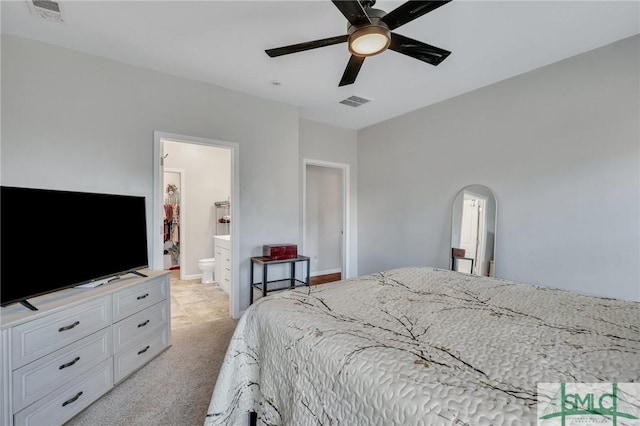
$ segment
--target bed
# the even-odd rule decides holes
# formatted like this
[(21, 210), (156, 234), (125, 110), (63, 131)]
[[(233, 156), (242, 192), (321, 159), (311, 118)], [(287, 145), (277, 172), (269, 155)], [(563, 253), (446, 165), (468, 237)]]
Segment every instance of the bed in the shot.
[(536, 423), (537, 383), (592, 382), (640, 383), (640, 303), (571, 293), (559, 290), (428, 267), (405, 267), (313, 287), (273, 293), (252, 305), (240, 319), (219, 374), (204, 425), (248, 425), (250, 411), (258, 425), (519, 425)]

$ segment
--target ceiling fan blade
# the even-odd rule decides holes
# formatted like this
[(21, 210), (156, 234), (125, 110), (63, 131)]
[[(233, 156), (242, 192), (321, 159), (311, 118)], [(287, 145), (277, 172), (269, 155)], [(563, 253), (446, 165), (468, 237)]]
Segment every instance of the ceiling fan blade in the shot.
[(349, 85), (354, 83), (356, 78), (365, 59), (365, 57), (361, 57), (353, 55), (351, 55), (349, 61), (341, 79), (339, 86)]
[(372, 23), (369, 18), (361, 4), (358, 0), (331, 0), (334, 4), (352, 25), (359, 25)]
[(423, 15), (434, 10), (435, 9), (446, 4), (452, 0), (445, 0), (443, 1), (408, 1), (390, 12), (380, 19), (389, 27), (390, 31), (409, 22), (410, 22)]
[(271, 57), (275, 57), (279, 56), (313, 49), (332, 45), (348, 41), (348, 35), (337, 36), (313, 41), (305, 42), (287, 46), (264, 50)]
[(451, 52), (401, 35), (396, 33), (391, 33), (391, 42), (389, 48), (390, 49), (403, 54), (436, 66), (449, 56)]

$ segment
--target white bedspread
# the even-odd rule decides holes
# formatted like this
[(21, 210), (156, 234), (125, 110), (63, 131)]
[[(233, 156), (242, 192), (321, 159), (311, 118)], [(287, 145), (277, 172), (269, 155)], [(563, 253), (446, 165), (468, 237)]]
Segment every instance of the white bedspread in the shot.
[(519, 425), (536, 423), (536, 387), (538, 382), (640, 382), (640, 303), (607, 299), (426, 267), (397, 269), (324, 285), (270, 294), (250, 307), (237, 325), (216, 384), (204, 425), (247, 425), (249, 411), (257, 412), (259, 425)]

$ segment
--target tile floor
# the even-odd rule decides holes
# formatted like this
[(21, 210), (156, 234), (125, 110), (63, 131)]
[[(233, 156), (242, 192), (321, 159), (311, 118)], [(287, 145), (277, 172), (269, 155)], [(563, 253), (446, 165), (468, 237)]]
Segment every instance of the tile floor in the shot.
[(216, 284), (203, 284), (198, 280), (194, 280), (184, 281), (179, 279), (179, 271), (173, 270), (171, 276), (171, 315), (172, 329), (189, 326), (195, 324), (229, 317), (229, 299), (227, 294)]

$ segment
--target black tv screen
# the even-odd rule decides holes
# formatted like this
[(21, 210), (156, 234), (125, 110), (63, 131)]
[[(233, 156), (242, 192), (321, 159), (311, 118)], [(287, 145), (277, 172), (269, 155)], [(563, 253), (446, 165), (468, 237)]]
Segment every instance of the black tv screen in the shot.
[(121, 195), (2, 186), (0, 190), (0, 306), (18, 302), (23, 303), (29, 298), (74, 286), (121, 275), (148, 267), (145, 197), (139, 196)]

